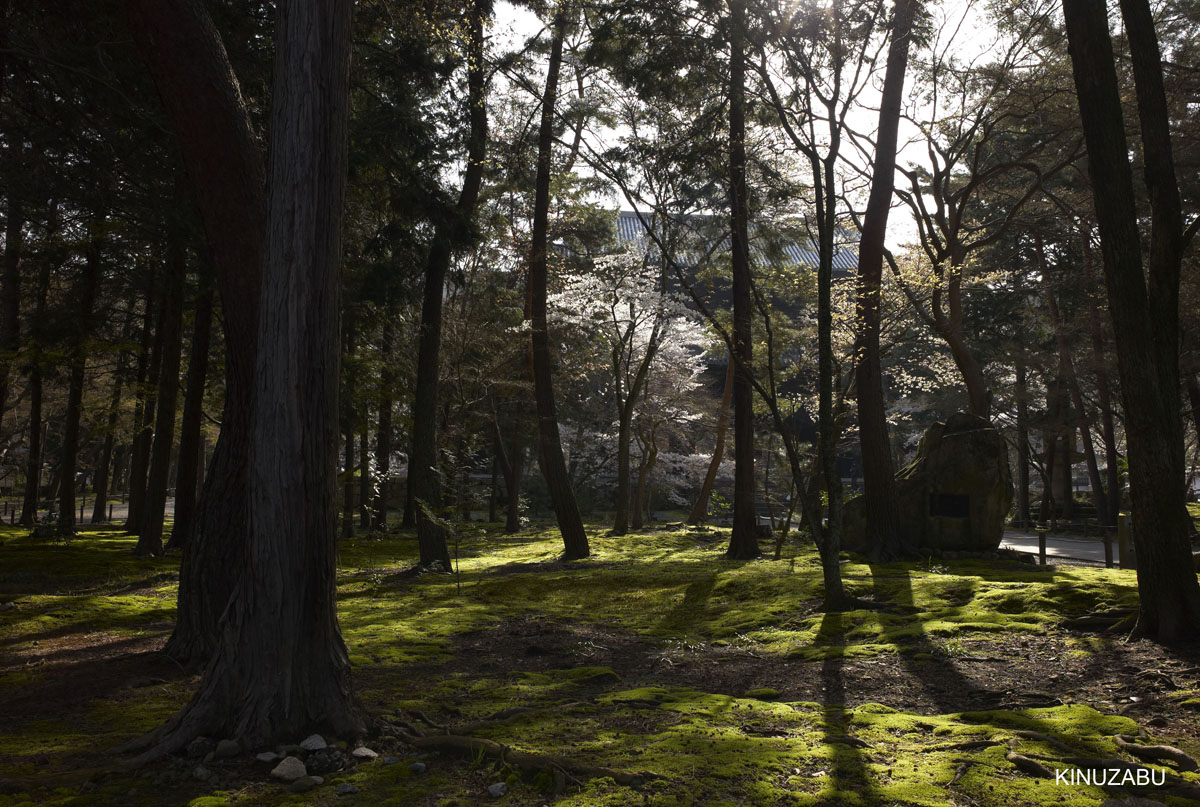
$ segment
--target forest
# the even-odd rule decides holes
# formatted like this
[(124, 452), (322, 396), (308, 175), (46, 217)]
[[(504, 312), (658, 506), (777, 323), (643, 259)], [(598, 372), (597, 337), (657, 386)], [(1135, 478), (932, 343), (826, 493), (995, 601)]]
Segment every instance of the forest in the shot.
[(0, 0), (0, 807), (622, 805), (1007, 807), (1200, 805), (1200, 1), (1181, 0)]

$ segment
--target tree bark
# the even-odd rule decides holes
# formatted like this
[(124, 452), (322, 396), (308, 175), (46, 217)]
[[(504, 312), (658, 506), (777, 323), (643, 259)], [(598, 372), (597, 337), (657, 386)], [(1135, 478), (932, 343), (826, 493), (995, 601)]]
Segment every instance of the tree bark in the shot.
[(734, 362), (731, 355), (728, 361), (724, 388), (717, 423), (714, 450), (699, 495), (692, 508), (687, 521), (688, 525), (702, 525), (707, 519), (707, 513), (712, 491), (714, 488), (720, 465), (723, 459), (726, 434), (728, 427), (735, 369)]
[(1064, 0), (1063, 8), (1088, 157), (1088, 168), (1099, 229), (1124, 404), (1140, 602), (1139, 631), (1166, 642), (1200, 637), (1200, 593), (1189, 544), (1190, 525), (1184, 501), (1184, 459), (1179, 395), (1178, 311), (1182, 235), (1182, 219), (1173, 161), (1160, 55), (1148, 2), (1141, 0), (1120, 1), (1132, 59), (1142, 131), (1145, 182), (1149, 194), (1152, 223), (1148, 271), (1144, 271), (1133, 184), (1106, 6), (1086, 0)]
[[(128, 504), (125, 531), (132, 534), (139, 534), (143, 525), (150, 457), (153, 441), (153, 429), (156, 418), (156, 406), (163, 351), (163, 338), (166, 328), (165, 316), (170, 305), (165, 293), (156, 296), (148, 296), (145, 323), (148, 327), (143, 333), (143, 355), (139, 357), (138, 402), (135, 408), (135, 427), (131, 448)], [(150, 295), (157, 290), (151, 287)], [(148, 328), (152, 321), (153, 329)]]
[[(353, 538), (354, 534), (355, 447), (354, 386), (352, 379), (343, 371), (343, 381), (344, 387), (341, 413), (344, 432), (344, 483), (343, 487), (341, 536), (343, 540)], [(347, 358), (353, 362), (357, 347), (357, 325), (352, 312), (344, 320), (345, 349)]]
[(558, 81), (567, 19), (565, 10), (559, 8), (554, 19), (549, 63), (543, 97), (538, 139), (538, 152), (533, 223), (528, 274), (530, 313), (530, 348), (542, 466), (564, 544), (564, 557), (568, 560), (586, 558), (590, 553), (589, 544), (566, 467), (560, 439), (554, 395), (547, 316), (548, 252), (548, 224), (553, 142)]
[[(377, 474), (377, 485), (371, 509), (371, 530), (383, 533), (387, 533), (388, 507), (388, 498), (390, 483), (390, 461), (392, 449), (392, 412), (394, 405), (394, 388), (395, 380), (393, 347), (395, 326), (390, 307), (386, 312), (382, 329), (381, 352), (383, 367), (380, 380), (381, 388), (376, 436), (375, 466)], [(448, 561), (445, 568), (449, 569)]]
[(359, 529), (369, 530), (371, 523), (371, 511), (370, 507), (372, 482), (370, 453), (369, 452), (369, 431), (367, 423), (370, 413), (364, 413), (359, 432), (359, 456), (360, 468), (358, 508), (359, 512)]
[(183, 547), (187, 546), (194, 523), (197, 500), (204, 463), (203, 438), (204, 398), (207, 381), (211, 336), (214, 290), (207, 269), (202, 267), (193, 328), (181, 425), (173, 527), (169, 547)]
[(42, 352), (44, 322), (51, 272), (50, 261), (43, 260), (39, 269), (34, 312), (30, 330), (31, 355), (27, 372), (30, 391), (29, 436), (28, 442), (29, 452), (26, 464), (22, 509), (19, 522), (22, 526), (31, 527), (37, 523), (43, 461), (43, 424), (42, 420), (43, 398)]
[(909, 552), (896, 528), (898, 513), (891, 446), (886, 417), (880, 351), (882, 263), (887, 224), (893, 197), (899, 121), (908, 56), (915, 0), (896, 0), (883, 86), (870, 194), (864, 216), (859, 251), (856, 313), (858, 322), (855, 375), (860, 443), (863, 466), (865, 537), (874, 560), (891, 560)]
[[(442, 324), (442, 307), (446, 276), (454, 249), (467, 240), (482, 182), (487, 136), (486, 86), (483, 24), (491, 4), (486, 0), (475, 0), (471, 6), (469, 43), (467, 48), (469, 125), (465, 171), (457, 205), (452, 215), (436, 227), (426, 265), (415, 384), (407, 499), (423, 502), (435, 512), (440, 506), (441, 498), (437, 475), (436, 427), (438, 404), (439, 360)], [(414, 510), (419, 548), (419, 563), (424, 567), (436, 562), (449, 570), (450, 562), (445, 533), (437, 524)]]
[[(20, 349), (21, 257), (25, 224), (23, 211), (17, 183), (10, 177), (7, 183), (7, 203), (5, 230), (5, 247), (0, 275), (0, 423), (7, 408), (12, 366)], [(6, 71), (0, 63), (0, 77)]]
[(173, 447), (181, 360), (183, 303), (187, 270), (186, 248), (180, 223), (176, 222), (171, 225), (173, 231), (169, 236), (167, 263), (167, 286), (164, 293), (161, 323), (161, 359), (156, 398), (156, 416), (146, 489), (135, 554), (143, 556), (160, 556), (163, 551), (163, 533), (171, 453)]
[(732, 395), (734, 414), (734, 451), (735, 471), (732, 533), (725, 557), (732, 559), (751, 559), (759, 556), (755, 514), (754, 441), (751, 326), (752, 302), (748, 239), (749, 216), (746, 177), (745, 124), (745, 0), (730, 0), (731, 36), (729, 107), (729, 155), (731, 222), (733, 318), (731, 354), (735, 365)]
[[(104, 442), (95, 471), (93, 510), (91, 520), (92, 524), (105, 523), (109, 520), (107, 510), (116, 434), (119, 422), (121, 398), (124, 382), (128, 352), (123, 350), (119, 355), (116, 369), (114, 373), (113, 391), (109, 406)], [(132, 307), (128, 310), (122, 333), (123, 338), (127, 340), (130, 336), (134, 311)]]
[(1017, 466), (1017, 523), (1022, 528), (1028, 528), (1031, 523), (1030, 483), (1029, 428), (1027, 370), (1023, 347), (1019, 347), (1015, 363), (1016, 383), (1014, 392), (1016, 400), (1016, 433), (1018, 461)]
[(80, 436), (83, 393), (87, 355), (85, 341), (91, 330), (95, 300), (101, 272), (101, 243), (102, 223), (106, 216), (103, 212), (95, 212), (91, 223), (82, 277), (75, 292), (78, 302), (77, 317), (71, 337), (70, 352), (70, 372), (68, 398), (65, 412), (60, 464), (59, 512), (55, 532), (60, 538), (74, 535), (76, 526), (75, 483)]
[(220, 297), (226, 349), (226, 392), (220, 432), (198, 506), (194, 528), (181, 563), (177, 624), (166, 651), (183, 664), (193, 664), (208, 657), (217, 637), (217, 624), (243, 563), (249, 520), (247, 467), (262, 264), (262, 245), (265, 216), (265, 164), (224, 47), (202, 0), (180, 0), (167, 4), (146, 0), (125, 0), (127, 19), (172, 123), (209, 247)]
[(334, 0), (319, 4), (284, 3), (277, 8), (270, 165), (270, 194), (255, 378), (250, 461), (251, 540), (245, 542), (244, 568), (222, 620), (221, 637), (197, 694), (184, 710), (161, 729), (146, 759), (177, 751), (198, 735), (235, 737), (247, 748), (259, 747), (318, 728), (352, 740), (365, 732), (365, 721), (351, 694), (348, 657), (337, 623), (335, 604), (335, 503), (338, 420), (338, 270), (347, 137), (351, 0)]

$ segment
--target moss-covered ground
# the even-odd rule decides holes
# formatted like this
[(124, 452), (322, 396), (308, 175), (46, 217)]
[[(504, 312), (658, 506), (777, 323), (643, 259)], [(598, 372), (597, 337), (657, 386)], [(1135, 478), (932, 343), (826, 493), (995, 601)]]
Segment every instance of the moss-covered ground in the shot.
[[(291, 794), (269, 779), (267, 766), (246, 758), (208, 763), (209, 779), (195, 779), (196, 760), (172, 760), (127, 773), (108, 749), (156, 726), (186, 701), (198, 681), (157, 654), (173, 623), (176, 559), (133, 559), (132, 540), (118, 533), (90, 532), (67, 544), (35, 540), (10, 529), (0, 538), (0, 807), (31, 805), (472, 805), (988, 805), (1090, 805), (1133, 793), (1174, 804), (1191, 803), (1152, 787), (1141, 791), (1065, 785), (1028, 776), (1005, 758), (1010, 746), (1056, 770), (1066, 755), (1129, 759), (1116, 744), (1117, 733), (1176, 745), (1194, 756), (1200, 751), (1200, 656), (1194, 651), (1065, 630), (1063, 619), (1133, 606), (1137, 588), (1132, 572), (1068, 567), (1044, 570), (1009, 561), (931, 561), (873, 566), (848, 560), (843, 566), (848, 588), (866, 607), (838, 615), (820, 612), (821, 584), (815, 555), (807, 548), (789, 546), (782, 561), (733, 562), (721, 559), (725, 531), (673, 529), (615, 538), (593, 530), (591, 559), (565, 565), (554, 530), (534, 529), (516, 536), (470, 531), (457, 547), (459, 574), (405, 575), (416, 556), (412, 536), (344, 542), (340, 551), (340, 614), (360, 697), (373, 716), (410, 725), (419, 711), (434, 722), (460, 727), (519, 705), (529, 711), (472, 732), (521, 750), (560, 755), (589, 765), (656, 774), (637, 791), (605, 778), (554, 783), (483, 760), (418, 752), (389, 736), (369, 740), (383, 758), (336, 774), (310, 793)], [(486, 787), (503, 780), (509, 793), (493, 799)], [(335, 787), (348, 781), (359, 792), (338, 797)], [(1200, 775), (1163, 768), (1199, 784)]]

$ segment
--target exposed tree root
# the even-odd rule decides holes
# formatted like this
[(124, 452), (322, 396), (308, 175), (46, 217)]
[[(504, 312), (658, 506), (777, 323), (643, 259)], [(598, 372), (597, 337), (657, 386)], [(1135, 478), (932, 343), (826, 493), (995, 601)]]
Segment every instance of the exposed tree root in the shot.
[(952, 786), (958, 783), (976, 761), (972, 759), (961, 762), (957, 767), (953, 778), (949, 781), (948, 786)]
[(1044, 743), (1052, 746), (1066, 754), (1073, 754), (1076, 752), (1064, 743), (1056, 738), (1033, 730), (1018, 730), (1011, 732), (1017, 737)]
[(1028, 775), (1040, 778), (1045, 778), (1049, 779), (1054, 778), (1054, 774), (1046, 767), (1032, 758), (1017, 753), (1013, 750), (1009, 750), (1006, 754), (1006, 759), (1020, 770)]
[(1179, 749), (1171, 746), (1163, 745), (1143, 745), (1136, 742), (1134, 738), (1123, 735), (1117, 735), (1114, 739), (1120, 748), (1133, 756), (1149, 761), (1167, 761), (1174, 762), (1181, 771), (1196, 771), (1199, 767), (1194, 759)]
[[(391, 735), (418, 749), (472, 756), (483, 756), (527, 773), (545, 773), (553, 777), (556, 790), (561, 791), (568, 780), (580, 785), (587, 779), (610, 778), (620, 785), (636, 789), (651, 780), (661, 780), (667, 777), (649, 772), (630, 772), (599, 766), (588, 765), (565, 757), (522, 751), (488, 739), (450, 733), (426, 734), (412, 730), (412, 726), (405, 726), (379, 721), (380, 731)], [(477, 722), (471, 726), (480, 727), (515, 718), (516, 714), (504, 716), (503, 711), (498, 719)]]

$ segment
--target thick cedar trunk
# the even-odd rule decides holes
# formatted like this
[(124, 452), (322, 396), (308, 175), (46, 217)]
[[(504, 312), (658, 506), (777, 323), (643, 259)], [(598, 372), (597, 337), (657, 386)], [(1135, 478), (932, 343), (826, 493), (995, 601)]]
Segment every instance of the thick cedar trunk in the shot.
[(186, 708), (161, 730), (148, 758), (179, 750), (197, 735), (237, 738), (247, 749), (297, 737), (316, 727), (353, 741), (366, 727), (350, 691), (349, 663), (335, 613), (335, 502), (338, 419), (338, 274), (340, 221), (345, 175), (351, 1), (332, 0), (321, 4), (281, 4), (277, 11), (277, 41), (272, 102), (270, 197), (254, 394), (253, 435), (250, 451), (251, 540), (244, 543), (243, 572), (223, 617), (220, 639), (198, 692)]
[(720, 465), (723, 459), (726, 434), (728, 427), (735, 367), (732, 357), (728, 361), (725, 383), (717, 423), (714, 450), (699, 495), (690, 512), (687, 523), (691, 525), (700, 525), (706, 521), (709, 503)]
[(590, 554), (589, 544), (568, 474), (561, 445), (554, 395), (547, 316), (547, 293), (548, 277), (547, 256), (551, 174), (557, 88), (566, 24), (565, 10), (559, 9), (554, 20), (550, 56), (542, 105), (538, 139), (538, 154), (533, 224), (528, 272), (530, 315), (530, 349), (538, 425), (539, 445), (543, 471), (564, 545), (564, 557), (569, 560), (585, 558)]
[(393, 346), (395, 326), (390, 306), (386, 310), (382, 331), (381, 354), (383, 366), (376, 438), (375, 467), (377, 472), (377, 485), (371, 513), (371, 530), (383, 533), (387, 532), (388, 508), (388, 498), (390, 483), (390, 459), (392, 451), (392, 411), (394, 406), (393, 389), (395, 382)]
[(520, 488), (522, 447), (520, 443), (519, 433), (514, 427), (511, 447), (506, 447), (499, 421), (499, 415), (495, 414), (493, 421), (494, 435), (497, 452), (496, 456), (505, 485), (507, 506), (505, 532), (510, 535), (520, 530)]
[(1016, 383), (1014, 392), (1016, 400), (1016, 409), (1017, 471), (1017, 507), (1016, 522), (1019, 527), (1028, 528), (1031, 522), (1030, 489), (1029, 422), (1027, 372), (1024, 351), (1019, 347), (1015, 363)]
[(170, 542), (171, 547), (183, 547), (188, 544), (195, 517), (197, 498), (204, 465), (203, 434), (203, 409), (210, 351), (214, 290), (206, 270), (202, 268), (193, 328), (181, 425), (173, 527)]
[(726, 557), (732, 559), (751, 559), (759, 556), (755, 514), (754, 442), (751, 321), (752, 309), (748, 238), (749, 215), (746, 179), (745, 128), (745, 0), (730, 0), (731, 34), (729, 105), (729, 155), (731, 222), (733, 319), (731, 355), (735, 368), (732, 396), (734, 413), (734, 451), (735, 471), (732, 531)]
[(1185, 509), (1183, 435), (1179, 398), (1178, 319), (1182, 224), (1171, 146), (1160, 53), (1147, 0), (1122, 0), (1121, 5), (1133, 65), (1143, 141), (1144, 173), (1152, 217), (1148, 272), (1144, 271), (1133, 184), (1116, 71), (1108, 27), (1107, 6), (1088, 0), (1064, 0), (1063, 7), (1088, 156), (1088, 168), (1099, 229), (1124, 404), (1140, 604), (1139, 631), (1167, 642), (1200, 637), (1200, 591), (1189, 547), (1190, 523)]
[(56, 533), (60, 538), (74, 535), (76, 524), (75, 485), (81, 424), (82, 400), (87, 355), (85, 341), (90, 331), (101, 268), (100, 240), (103, 230), (102, 223), (105, 217), (103, 213), (95, 213), (87, 246), (83, 274), (75, 294), (78, 302), (77, 318), (71, 335), (69, 384), (59, 468), (60, 479), (59, 504)]
[(864, 506), (866, 540), (874, 559), (889, 560), (909, 552), (896, 530), (897, 508), (894, 472), (883, 390), (880, 349), (882, 264), (886, 230), (893, 193), (900, 110), (907, 65), (915, 0), (896, 0), (895, 10), (882, 92), (871, 189), (864, 217), (859, 249), (857, 314), (858, 324), (855, 373), (861, 455), (863, 464)]
[[(630, 521), (631, 459), (632, 435), (632, 421), (634, 401), (631, 395), (620, 407), (618, 423), (617, 474), (614, 520), (612, 534), (617, 536), (624, 535), (628, 532)], [(634, 530), (639, 528), (635, 520)]]
[(147, 0), (125, 0), (126, 16), (172, 123), (210, 250), (220, 298), (226, 349), (226, 394), (219, 435), (189, 541), (181, 563), (177, 624), (166, 651), (185, 664), (206, 659), (217, 639), (217, 624), (242, 567), (249, 522), (247, 463), (250, 436), (249, 423), (261, 287), (263, 223), (265, 219), (265, 165), (222, 42), (201, 0), (180, 0), (167, 4)]
[(162, 355), (156, 397), (156, 415), (146, 490), (135, 555), (157, 556), (163, 553), (163, 531), (171, 454), (173, 447), (181, 360), (183, 304), (186, 276), (186, 248), (182, 240), (183, 234), (176, 223), (168, 245), (167, 268), (167, 283), (163, 298), (161, 343)]
[[(466, 240), (481, 187), (487, 138), (487, 115), (485, 101), (485, 72), (483, 23), (491, 3), (486, 0), (476, 0), (472, 5), (468, 54), (468, 98), (470, 129), (463, 182), (456, 208), (451, 217), (436, 228), (426, 265), (414, 394), (411, 448), (406, 499), (413, 502), (420, 501), (436, 512), (441, 499), (437, 476), (436, 426), (438, 406), (439, 360), (445, 280), (454, 248)], [(426, 566), (436, 561), (449, 570), (450, 559), (444, 532), (435, 522), (421, 516), (417, 509), (413, 514), (416, 519), (420, 565)]]

